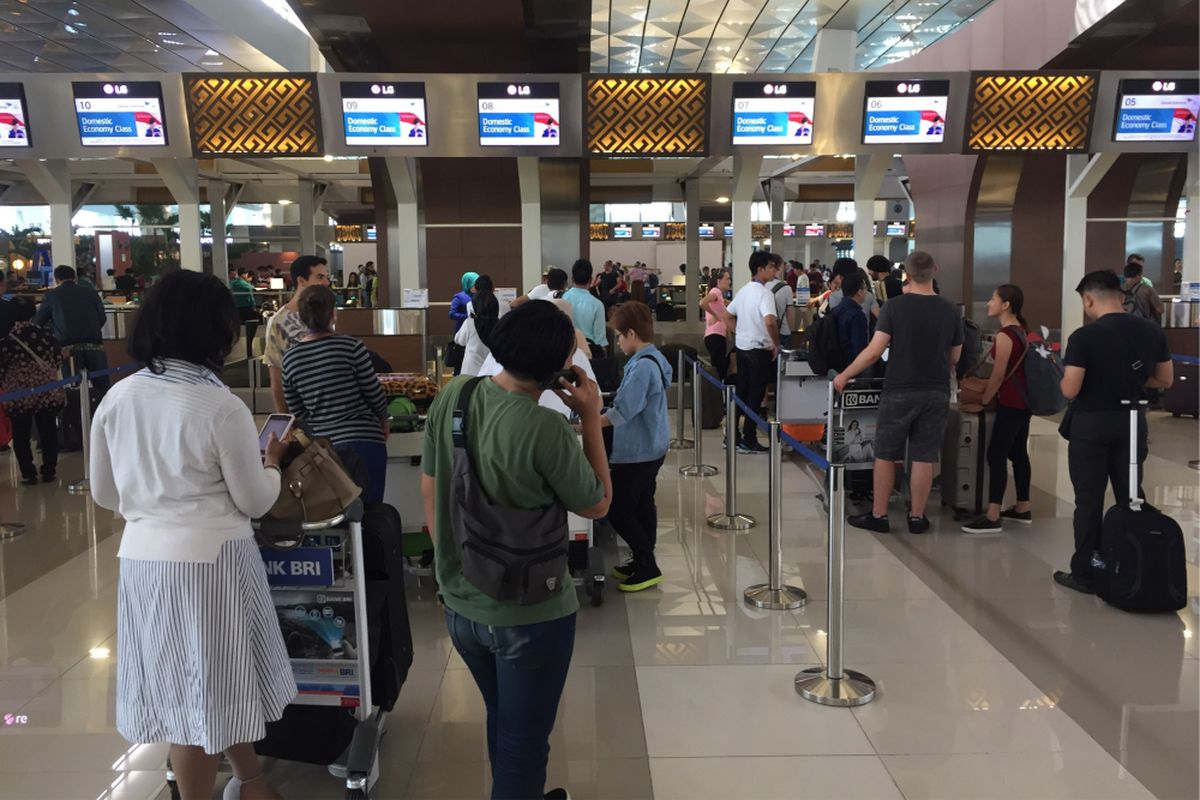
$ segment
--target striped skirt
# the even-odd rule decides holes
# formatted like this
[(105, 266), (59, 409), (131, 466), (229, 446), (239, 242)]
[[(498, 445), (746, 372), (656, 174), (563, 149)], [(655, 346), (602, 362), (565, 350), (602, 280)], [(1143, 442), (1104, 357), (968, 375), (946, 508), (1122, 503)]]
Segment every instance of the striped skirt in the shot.
[(215, 563), (174, 562), (121, 559), (118, 607), (118, 656), (117, 729), (127, 740), (137, 743), (166, 743), (200, 746), (209, 754), (218, 753), (235, 744), (256, 741), (265, 737), (265, 723), (279, 719), (288, 703), (296, 696), (296, 687), (268, 589), (263, 563), (253, 538), (225, 542)]

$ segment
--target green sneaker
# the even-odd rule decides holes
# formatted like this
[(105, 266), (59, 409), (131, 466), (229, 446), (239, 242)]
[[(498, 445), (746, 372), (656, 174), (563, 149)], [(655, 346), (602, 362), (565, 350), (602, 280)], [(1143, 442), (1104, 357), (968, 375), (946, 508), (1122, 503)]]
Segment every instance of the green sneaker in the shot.
[(616, 585), (621, 592), (639, 592), (662, 583), (663, 576), (660, 570), (655, 566), (641, 568)]

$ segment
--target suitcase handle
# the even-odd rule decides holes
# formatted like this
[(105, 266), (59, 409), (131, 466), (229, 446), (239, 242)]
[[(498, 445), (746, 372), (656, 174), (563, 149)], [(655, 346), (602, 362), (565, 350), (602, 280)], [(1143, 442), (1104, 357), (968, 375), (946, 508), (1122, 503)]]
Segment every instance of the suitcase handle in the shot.
[(1140, 511), (1144, 502), (1138, 492), (1138, 425), (1139, 411), (1143, 411), (1148, 405), (1148, 400), (1139, 400), (1135, 406), (1131, 400), (1121, 400), (1122, 405), (1130, 407), (1129, 418), (1129, 447), (1129, 508), (1133, 511)]

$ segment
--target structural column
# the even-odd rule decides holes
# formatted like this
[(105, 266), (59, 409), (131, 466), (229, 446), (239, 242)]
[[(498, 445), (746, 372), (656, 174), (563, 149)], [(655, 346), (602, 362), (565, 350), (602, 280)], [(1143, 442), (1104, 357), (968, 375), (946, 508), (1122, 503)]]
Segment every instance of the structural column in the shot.
[(200, 239), (199, 183), (195, 159), (184, 159), (154, 158), (152, 163), (175, 200), (178, 208), (180, 235), (180, 268), (195, 271), (203, 271), (202, 249)]
[(1117, 161), (1119, 154), (1110, 152), (1093, 155), (1067, 155), (1062, 277), (1061, 340), (1065, 343), (1072, 332), (1082, 325), (1082, 309), (1075, 288), (1086, 273), (1086, 251), (1088, 200), (1089, 196), (1107, 172)]
[(387, 300), (380, 298), (380, 305), (399, 305), (402, 288), (427, 288), (427, 280), (420, 262), (420, 238), (416, 173), (416, 160), (406, 157), (386, 157), (384, 161), (396, 204), (395, 209), (388, 209), (387, 216), (388, 227), (387, 253), (380, 256), (386, 259), (386, 268), (389, 279)]
[(786, 201), (785, 184), (783, 178), (772, 178), (767, 185), (771, 222), (770, 221), (771, 246), (772, 252), (781, 253), (784, 240), (783, 225), (785, 218), (785, 209)]
[(519, 295), (540, 283), (543, 266), (542, 248), (541, 186), (539, 168), (539, 161), (537, 157), (519, 157), (517, 160), (520, 197), (522, 284), (518, 288)]
[(302, 254), (319, 255), (315, 231), (317, 214), (320, 212), (327, 185), (322, 183), (301, 179), (299, 183), (299, 230)]
[(206, 184), (210, 210), (210, 225), (212, 229), (212, 273), (224, 282), (228, 282), (228, 256), (225, 229), (233, 209), (244, 185), (215, 180), (211, 180)]
[(686, 277), (686, 289), (688, 301), (685, 305), (685, 322), (690, 323), (698, 321), (702, 318), (698, 303), (694, 301), (698, 293), (698, 284), (701, 267), (701, 261), (699, 231), (701, 202), (700, 195), (700, 178), (689, 178), (684, 181), (685, 219), (686, 230), (685, 239), (685, 262), (689, 267)]
[(861, 267), (874, 253), (874, 228), (875, 202), (892, 157), (878, 154), (866, 155), (855, 155), (854, 207), (855, 211), (854, 232), (854, 250), (856, 259)]
[(855, 72), (854, 56), (856, 51), (858, 34), (856, 30), (841, 30), (822, 27), (816, 34), (812, 72)]
[(1183, 280), (1188, 281), (1200, 281), (1200, 157), (1194, 150), (1187, 155), (1187, 165), (1186, 180), (1183, 193), (1186, 198), (1186, 215), (1183, 255)]
[(761, 155), (735, 155), (733, 159), (732, 221), (734, 229), (733, 250), (730, 259), (733, 264), (733, 286), (735, 290), (749, 282), (748, 261), (751, 251), (752, 233), (751, 212), (755, 191), (759, 185), (759, 175), (762, 159)]
[(17, 159), (15, 163), (46, 201), (50, 208), (51, 218), (51, 238), (52, 258), (55, 265), (75, 266), (75, 250), (72, 223), (73, 215), (95, 190), (96, 185), (92, 183), (81, 183), (77, 186), (73, 185), (65, 159)]

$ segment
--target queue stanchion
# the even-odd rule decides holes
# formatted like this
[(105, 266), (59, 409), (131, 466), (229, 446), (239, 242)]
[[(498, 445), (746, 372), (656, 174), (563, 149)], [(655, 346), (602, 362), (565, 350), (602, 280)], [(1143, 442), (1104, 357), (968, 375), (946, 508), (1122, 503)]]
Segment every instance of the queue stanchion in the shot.
[(829, 502), (827, 580), (828, 592), (826, 668), (816, 667), (801, 671), (795, 678), (795, 689), (805, 699), (822, 705), (844, 707), (861, 706), (873, 700), (876, 693), (876, 683), (866, 675), (843, 667), (843, 594), (845, 515), (845, 464), (831, 464), (828, 472)]
[(676, 438), (669, 441), (669, 450), (682, 450), (691, 449), (695, 446), (693, 441), (685, 437), (684, 429), (685, 420), (684, 385), (684, 364), (685, 355), (683, 349), (678, 350), (675, 377), (678, 381), (677, 398), (677, 415)]
[(715, 466), (705, 464), (703, 460), (703, 446), (701, 420), (701, 384), (703, 372), (699, 359), (692, 359), (692, 412), (694, 448), (694, 463), (680, 468), (680, 474), (689, 477), (707, 477), (717, 474), (718, 470)]
[(782, 532), (782, 512), (783, 498), (782, 475), (782, 444), (780, 434), (780, 423), (773, 419), (769, 424), (769, 442), (768, 547), (768, 583), (752, 585), (745, 590), (744, 599), (747, 604), (758, 608), (774, 610), (785, 610), (799, 608), (807, 603), (807, 595), (804, 590), (783, 583)]
[(435, 347), (435, 380), (439, 392), (444, 384), (444, 350), (440, 345)]
[(67, 485), (67, 489), (70, 494), (82, 494), (90, 491), (89, 474), (90, 430), (92, 413), (90, 395), (90, 380), (89, 371), (85, 368), (79, 372), (80, 379), (79, 384), (81, 431), (81, 449), (83, 465), (83, 478)]
[(736, 476), (737, 408), (734, 387), (726, 385), (725, 390), (726, 418), (725, 422), (726, 464), (725, 513), (710, 515), (707, 519), (707, 524), (715, 529), (741, 531), (750, 529), (756, 525), (756, 521), (748, 515), (738, 513), (736, 505)]

